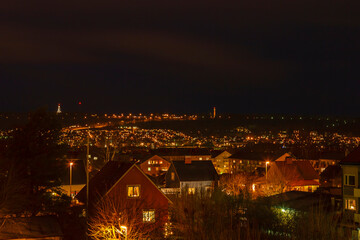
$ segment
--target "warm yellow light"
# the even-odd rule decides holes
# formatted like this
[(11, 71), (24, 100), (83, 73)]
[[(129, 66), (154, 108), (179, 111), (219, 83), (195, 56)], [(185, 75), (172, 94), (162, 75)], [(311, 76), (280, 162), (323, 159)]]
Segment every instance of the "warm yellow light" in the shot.
[(125, 226), (121, 226), (119, 227), (123, 230), (127, 230), (127, 227)]
[(70, 166), (73, 166), (74, 163), (72, 162), (70, 162)]
[(268, 162), (267, 160), (266, 165), (270, 164), (269, 160)]

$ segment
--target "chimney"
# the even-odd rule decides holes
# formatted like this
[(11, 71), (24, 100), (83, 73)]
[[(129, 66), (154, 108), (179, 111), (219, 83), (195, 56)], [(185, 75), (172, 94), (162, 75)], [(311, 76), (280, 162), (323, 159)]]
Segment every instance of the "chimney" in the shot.
[(191, 156), (185, 156), (185, 164), (191, 164), (192, 160), (191, 161)]

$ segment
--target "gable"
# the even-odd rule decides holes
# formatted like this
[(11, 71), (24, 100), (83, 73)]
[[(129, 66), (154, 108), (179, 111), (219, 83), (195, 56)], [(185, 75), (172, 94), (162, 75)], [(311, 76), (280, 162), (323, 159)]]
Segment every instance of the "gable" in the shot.
[[(176, 170), (173, 164), (171, 164), (171, 166), (169, 168), (168, 172), (167, 172), (165, 177), (166, 181), (166, 187), (171, 188), (178, 188), (180, 187), (180, 183), (179, 178), (176, 172)], [(171, 178), (172, 173), (174, 173), (174, 175), (175, 179), (173, 181)]]
[[(135, 165), (123, 176), (123, 177), (116, 182), (113, 186), (106, 194), (109, 198), (110, 197), (115, 200), (135, 202), (136, 201), (142, 201), (145, 206), (154, 207), (161, 207), (168, 204), (169, 200), (143, 172)], [(137, 199), (129, 199), (127, 195), (127, 187), (136, 185), (140, 186), (140, 197)]]

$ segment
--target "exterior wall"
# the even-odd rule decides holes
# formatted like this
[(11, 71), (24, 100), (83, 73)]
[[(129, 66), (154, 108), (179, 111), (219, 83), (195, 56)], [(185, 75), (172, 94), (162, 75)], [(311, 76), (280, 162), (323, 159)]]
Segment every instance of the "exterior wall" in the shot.
[(229, 173), (230, 173), (229, 162), (228, 156), (229, 158), (231, 155), (231, 153), (230, 153), (226, 151), (223, 152), (214, 158), (212, 160), (213, 164), (215, 168), (218, 173), (218, 174)]
[(196, 194), (199, 193), (204, 192), (204, 193), (208, 190), (205, 188), (213, 188), (215, 184), (213, 181), (188, 181), (184, 182), (181, 182), (180, 184), (181, 192), (184, 191), (186, 191), (187, 188), (195, 188), (195, 192)]
[(171, 164), (166, 160), (163, 158), (156, 155), (155, 155), (152, 157), (140, 164), (140, 167), (143, 172), (149, 175), (156, 176), (160, 175), (162, 173), (167, 171)]
[[(360, 213), (359, 212), (359, 197), (355, 197), (355, 193), (354, 195), (355, 190), (359, 188), (359, 172), (360, 168), (357, 166), (353, 166), (343, 165), (342, 168), (342, 179), (343, 185), (343, 207), (344, 211), (348, 212), (348, 214)], [(351, 199), (355, 199), (356, 203), (356, 210), (354, 211), (345, 209), (345, 200), (349, 198)], [(355, 184), (356, 185), (352, 186), (345, 185), (345, 175), (354, 175), (355, 177)]]
[(194, 161), (209, 160), (211, 159), (211, 155), (192, 155), (186, 156), (183, 155), (179, 156), (160, 156), (163, 158), (169, 161), (184, 161), (185, 159), (185, 157), (190, 160)]
[[(143, 223), (145, 224), (153, 229), (161, 229), (168, 220), (168, 200), (156, 186), (145, 176), (135, 167), (133, 167), (109, 192), (107, 196), (124, 206), (124, 211), (129, 211), (131, 215), (135, 218), (137, 222), (142, 222), (142, 210), (146, 210), (155, 209), (155, 223)], [(127, 193), (127, 185), (140, 185), (140, 198), (128, 198)]]
[(313, 192), (317, 190), (319, 186), (320, 185), (307, 185), (303, 186), (293, 186), (289, 188), (289, 191), (295, 191), (293, 190), (297, 191), (308, 192)]
[(261, 167), (265, 167), (266, 163), (266, 161), (262, 160), (256, 160), (238, 159), (229, 159), (230, 173), (248, 172), (252, 172), (257, 169), (255, 168)]

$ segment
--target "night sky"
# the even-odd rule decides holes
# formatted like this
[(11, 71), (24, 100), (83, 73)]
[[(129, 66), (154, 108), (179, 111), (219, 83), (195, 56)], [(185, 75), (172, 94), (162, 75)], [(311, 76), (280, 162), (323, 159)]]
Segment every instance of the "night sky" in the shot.
[(117, 113), (126, 112), (138, 113), (161, 112), (210, 112), (215, 105), (219, 112), (238, 113), (281, 113), (343, 115), (359, 116), (360, 102), (360, 9), (358, 1), (289, 0), (245, 1), (181, 1), (177, 0), (157, 1), (22, 1), (11, 0), (2, 2), (0, 9), (0, 111), (29, 111), (45, 105), (55, 112), (57, 103), (62, 103), (64, 111), (76, 111)]

